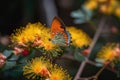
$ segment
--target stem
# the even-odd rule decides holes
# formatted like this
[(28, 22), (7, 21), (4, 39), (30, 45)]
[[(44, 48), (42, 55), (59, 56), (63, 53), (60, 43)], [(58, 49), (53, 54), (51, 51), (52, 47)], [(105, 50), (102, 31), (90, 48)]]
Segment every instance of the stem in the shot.
[[(61, 57), (64, 59), (69, 59), (75, 61), (79, 61), (77, 60), (73, 57), (73, 55), (68, 54), (70, 55), (66, 54), (65, 54)], [(111, 67), (106, 67), (106, 69), (116, 74), (117, 74), (117, 70), (114, 68), (111, 69)], [(87, 59), (87, 63), (91, 65), (96, 66), (96, 63), (93, 61), (89, 60), (86, 58), (84, 59)]]
[[(92, 42), (89, 48), (90, 54), (86, 57), (89, 58), (92, 50), (97, 41), (99, 36), (100, 36), (100, 34), (102, 31), (103, 27), (105, 27), (105, 24), (106, 20), (104, 16), (101, 20), (99, 26), (98, 24), (98, 28), (95, 34)], [(81, 76), (83, 70), (87, 62), (86, 60), (82, 62), (75, 77), (74, 80), (80, 79), (79, 78), (79, 76)]]
[[(117, 74), (117, 70), (115, 69), (111, 69), (110, 67), (106, 67), (106, 69), (116, 74)], [(92, 61), (88, 60), (90, 61), (86, 62), (92, 65), (96, 66), (96, 63)]]
[(92, 80), (97, 80), (99, 76), (102, 72), (107, 66), (109, 64), (104, 65), (94, 76), (88, 78), (88, 80), (94, 79)]
[(104, 65), (96, 74), (95, 76), (98, 77), (104, 69), (105, 69), (107, 65)]

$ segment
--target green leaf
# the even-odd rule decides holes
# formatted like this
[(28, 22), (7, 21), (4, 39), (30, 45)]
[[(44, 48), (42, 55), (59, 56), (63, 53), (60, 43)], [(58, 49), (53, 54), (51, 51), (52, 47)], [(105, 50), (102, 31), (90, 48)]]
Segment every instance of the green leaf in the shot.
[(20, 56), (13, 55), (9, 57), (9, 60), (12, 61), (16, 61), (19, 57)]
[(75, 59), (79, 60), (77, 61), (81, 61), (85, 60), (85, 58), (82, 54), (78, 53), (75, 53), (74, 55)]
[(82, 19), (75, 19), (74, 22), (76, 24), (81, 24), (86, 22), (86, 20), (85, 20), (81, 18)]
[(79, 24), (84, 23), (90, 21), (90, 19), (91, 19), (93, 15), (92, 11), (88, 9), (84, 6), (82, 6), (82, 8), (75, 11), (71, 12), (71, 17), (75, 18), (74, 23)]
[(16, 62), (14, 61), (7, 61), (2, 69), (3, 70), (7, 70), (13, 68), (16, 64)]
[(79, 9), (78, 10), (71, 12), (71, 16), (75, 18), (84, 18), (85, 16), (83, 12)]
[(98, 67), (102, 67), (104, 65), (101, 63), (96, 63), (95, 65)]
[(82, 6), (82, 10), (85, 15), (86, 20), (90, 20), (92, 16), (92, 11), (84, 6)]
[(106, 61), (103, 59), (96, 58), (95, 61), (99, 63), (104, 63)]
[(12, 53), (13, 55), (12, 50), (4, 50), (3, 53), (6, 57), (9, 57)]
[[(23, 66), (25, 66), (23, 64), (17, 65), (10, 69), (9, 70), (3, 71), (3, 76), (2, 77), (5, 78), (5, 80), (7, 80), (8, 78), (16, 79), (16, 80), (26, 80), (23, 78), (22, 72), (24, 71), (22, 69), (23, 69)], [(7, 79), (6, 79), (7, 78)]]

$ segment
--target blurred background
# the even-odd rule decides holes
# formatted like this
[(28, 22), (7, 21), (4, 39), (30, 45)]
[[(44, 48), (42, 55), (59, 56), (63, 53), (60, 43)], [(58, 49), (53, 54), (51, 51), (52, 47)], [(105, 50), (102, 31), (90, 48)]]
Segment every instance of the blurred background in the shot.
[(70, 12), (74, 10), (79, 8), (82, 2), (84, 2), (84, 0), (13, 0), (11, 1), (7, 0), (1, 0), (0, 5), (0, 11), (1, 9), (0, 16), (0, 25), (1, 29), (0, 30), (1, 34), (6, 35), (8, 35), (12, 33), (14, 29), (21, 27), (19, 26), (24, 26), (29, 23), (40, 22), (43, 24), (45, 24), (50, 27), (51, 23), (52, 20), (54, 16), (59, 16), (64, 22), (68, 27), (68, 25), (72, 25), (74, 24), (71, 17), (70, 16)]
[[(93, 18), (88, 19), (89, 21), (79, 23), (80, 24), (76, 24), (74, 20), (75, 20), (74, 17), (71, 16), (71, 13), (82, 8), (82, 4), (83, 4), (88, 0), (1, 0), (0, 4), (0, 8), (1, 12), (0, 13), (0, 35), (4, 36), (5, 35), (11, 35), (16, 28), (24, 27), (29, 23), (33, 23), (40, 22), (48, 27), (52, 27), (51, 26), (52, 19), (56, 16), (58, 16), (62, 19), (66, 26), (74, 26), (81, 29), (87, 33), (92, 39), (98, 27), (91, 24), (93, 24), (98, 25), (99, 22), (101, 17), (99, 13), (91, 17)], [(102, 45), (103, 44), (107, 42), (112, 42), (112, 41), (116, 42), (120, 42), (120, 36), (119, 32), (120, 28), (120, 22), (119, 24), (120, 19), (116, 18), (115, 16), (111, 15), (113, 17), (109, 17), (108, 20), (110, 22), (106, 22), (107, 25), (109, 25), (102, 30), (102, 33), (98, 41), (100, 42), (96, 44), (93, 51), (92, 60), (94, 56), (95, 58), (95, 53), (99, 50)], [(72, 76), (73, 77), (74, 77), (78, 69), (81, 62), (76, 60), (66, 59), (63, 58), (56, 61), (56, 63), (58, 63), (66, 68), (68, 68), (68, 70)], [(95, 74), (99, 69), (99, 68), (94, 66), (88, 63), (83, 72), (82, 77), (89, 76), (91, 76), (91, 74)], [(105, 70), (101, 76), (100, 74), (100, 79), (98, 80), (117, 80), (117, 76), (114, 72), (107, 70)], [(110, 76), (108, 76), (106, 78), (106, 74)], [(101, 15), (104, 16), (109, 16), (107, 15)], [(90, 21), (91, 19), (94, 21)], [(92, 14), (94, 14), (93, 12)], [(69, 64), (66, 64), (67, 63)]]

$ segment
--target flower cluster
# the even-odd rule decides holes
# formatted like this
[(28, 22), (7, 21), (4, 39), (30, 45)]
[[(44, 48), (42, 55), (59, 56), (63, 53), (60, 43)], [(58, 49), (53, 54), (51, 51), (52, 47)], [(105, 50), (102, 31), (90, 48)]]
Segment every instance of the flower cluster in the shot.
[(36, 48), (40, 48), (44, 50), (44, 53), (51, 53), (49, 54), (50, 56), (52, 52), (53, 56), (55, 52), (55, 56), (59, 55), (56, 53), (61, 51), (61, 48), (60, 50), (59, 46), (52, 44), (53, 43), (49, 40), (50, 38), (50, 32), (49, 28), (47, 28), (43, 25), (40, 23), (36, 23), (32, 24), (30, 23), (25, 27), (21, 27), (20, 29), (16, 29), (15, 33), (11, 35), (11, 39), (12, 41), (15, 45), (14, 53), (16, 54), (23, 53), (23, 51), (28, 50), (30, 49), (28, 48), (34, 48), (32, 47)]
[(71, 27), (67, 27), (67, 29), (71, 34), (72, 39), (71, 42), (72, 40), (72, 45), (77, 46), (75, 47), (80, 47), (81, 49), (82, 46), (86, 46), (90, 45), (91, 41), (92, 41), (90, 37), (84, 32), (83, 31), (72, 26)]
[(23, 67), (23, 75), (28, 79), (40, 79), (41, 78), (47, 80), (71, 80), (71, 78), (63, 68), (59, 67), (55, 64), (56, 65), (51, 64), (50, 60), (44, 57), (37, 57), (39, 58), (35, 58), (28, 62), (28, 64)]
[[(19, 55), (17, 54), (21, 53), (26, 56), (27, 54), (28, 56), (30, 48), (37, 48), (42, 50), (43, 52), (43, 54), (51, 55), (53, 56), (57, 56), (60, 54), (58, 53), (62, 51), (59, 45), (53, 44), (52, 41), (48, 40), (51, 38), (50, 35), (50, 29), (45, 27), (45, 26), (39, 23), (35, 23), (33, 24), (29, 23), (26, 27), (21, 27), (20, 29), (16, 29), (15, 34), (14, 32), (11, 36), (11, 39), (12, 41), (15, 45), (13, 53), (15, 53), (15, 55)], [(70, 32), (72, 39), (72, 45), (77, 46), (77, 47), (88, 46), (90, 44), (91, 40), (87, 34), (81, 30), (74, 27), (69, 27), (66, 29)]]
[(120, 49), (119, 44), (114, 43), (110, 43), (106, 45), (105, 45), (97, 55), (96, 61), (101, 63), (106, 64), (106, 62), (108, 62), (113, 65), (111, 66), (113, 66), (118, 62), (120, 61)]
[(93, 10), (97, 9), (98, 10), (102, 13), (107, 14), (114, 14), (119, 17), (120, 17), (120, 5), (118, 4), (120, 4), (119, 0), (88, 0), (85, 4), (84, 6), (88, 9)]
[[(27, 56), (30, 52), (31, 48), (33, 48), (37, 49), (43, 53), (44, 54), (49, 55), (53, 55), (49, 57), (55, 57), (59, 55), (59, 51), (60, 53), (62, 50), (62, 46), (52, 43), (51, 39), (50, 41), (51, 37), (50, 29), (39, 23), (32, 24), (30, 23), (25, 27), (21, 27), (21, 28), (16, 30), (15, 33), (14, 32), (11, 36), (12, 43), (15, 45), (13, 45), (14, 49), (13, 53), (16, 55), (19, 55), (17, 54), (21, 53), (25, 56)], [(30, 60), (23, 68), (23, 75), (28, 79), (33, 79), (31, 80), (36, 79), (51, 80), (71, 80), (71, 78), (63, 68), (58, 66), (59, 65), (53, 64), (52, 64), (50, 60), (44, 57), (37, 57), (35, 58)], [(71, 45), (81, 48), (83, 46), (88, 46), (91, 42), (91, 40), (87, 34), (81, 30), (74, 27), (67, 27), (67, 32), (68, 30), (70, 34), (72, 39), (72, 43)]]

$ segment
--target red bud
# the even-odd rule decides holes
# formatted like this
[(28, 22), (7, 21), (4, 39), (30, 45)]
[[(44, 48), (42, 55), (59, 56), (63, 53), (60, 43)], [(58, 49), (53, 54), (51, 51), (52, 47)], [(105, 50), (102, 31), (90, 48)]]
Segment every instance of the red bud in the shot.
[(27, 56), (29, 54), (29, 50), (25, 49), (24, 49), (22, 53), (24, 55), (22, 56)]
[(83, 54), (86, 55), (88, 55), (90, 51), (88, 50), (90, 49), (85, 49), (84, 51), (83, 49)]
[(114, 34), (118, 33), (118, 29), (116, 27), (112, 27), (111, 30), (112, 33)]

